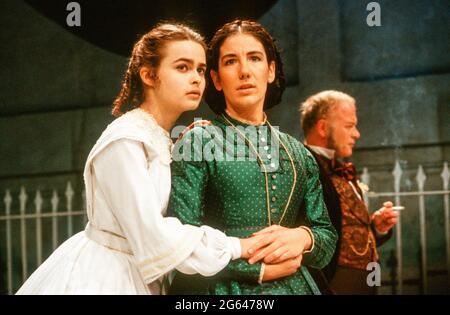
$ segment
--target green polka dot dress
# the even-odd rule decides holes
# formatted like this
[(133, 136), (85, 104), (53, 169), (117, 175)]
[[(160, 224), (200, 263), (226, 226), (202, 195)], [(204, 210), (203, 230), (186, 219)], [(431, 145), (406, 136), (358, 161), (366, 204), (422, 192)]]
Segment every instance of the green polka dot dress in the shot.
[[(288, 227), (309, 226), (314, 236), (314, 247), (312, 251), (304, 255), (301, 268), (294, 274), (278, 280), (258, 283), (262, 263), (250, 265), (245, 259), (232, 260), (226, 268), (213, 277), (206, 277), (177, 273), (172, 286), (171, 293), (176, 294), (321, 294), (305, 266), (321, 269), (328, 263), (334, 253), (337, 235), (330, 222), (322, 195), (318, 167), (314, 159), (301, 143), (289, 135), (276, 131), (272, 132), (268, 125), (250, 126), (236, 120), (225, 114), (212, 121), (212, 126), (195, 127), (184, 135), (182, 139), (176, 144), (173, 151), (172, 174), (172, 188), (168, 214), (177, 217), (184, 223), (198, 226), (207, 225), (219, 229), (228, 235), (243, 238), (272, 224), (278, 224)], [(278, 139), (282, 141), (293, 159), (297, 173), (297, 178), (289, 206), (285, 209), (293, 184), (293, 172), (291, 162), (288, 155)], [(234, 129), (229, 126), (232, 122), (252, 143), (253, 147)], [(268, 200), (267, 198), (265, 177), (261, 163), (263, 163), (268, 176)], [(262, 160), (256, 159), (255, 149)]]

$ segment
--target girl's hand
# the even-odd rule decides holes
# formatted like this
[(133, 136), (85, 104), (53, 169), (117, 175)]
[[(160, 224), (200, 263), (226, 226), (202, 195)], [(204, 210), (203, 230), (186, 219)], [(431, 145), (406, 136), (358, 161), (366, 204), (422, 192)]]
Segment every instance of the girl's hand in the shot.
[(308, 231), (302, 227), (296, 228), (287, 228), (276, 225), (274, 225), (252, 234), (256, 236), (263, 236), (263, 238), (257, 241), (249, 248), (248, 252), (250, 256), (249, 263), (253, 264), (263, 259), (266, 264), (277, 263), (296, 258), (302, 255), (304, 251), (310, 249), (313, 241)]

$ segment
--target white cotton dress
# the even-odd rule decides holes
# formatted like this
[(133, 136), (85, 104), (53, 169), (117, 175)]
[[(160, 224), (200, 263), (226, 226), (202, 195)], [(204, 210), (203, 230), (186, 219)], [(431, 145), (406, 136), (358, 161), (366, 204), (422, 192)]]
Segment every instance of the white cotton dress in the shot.
[(207, 226), (197, 227), (181, 224), (177, 218), (164, 217), (168, 202), (171, 184), (170, 163), (170, 154), (172, 143), (168, 133), (158, 125), (150, 114), (139, 108), (128, 112), (115, 120), (107, 127), (88, 156), (84, 172), (86, 191), (87, 212), (89, 221), (85, 230), (71, 237), (55, 250), (51, 256), (32, 274), (16, 294), (166, 294), (169, 274), (175, 269), (188, 274), (200, 273), (205, 276), (211, 276), (223, 269), (231, 259), (239, 259), (241, 249), (239, 240)]

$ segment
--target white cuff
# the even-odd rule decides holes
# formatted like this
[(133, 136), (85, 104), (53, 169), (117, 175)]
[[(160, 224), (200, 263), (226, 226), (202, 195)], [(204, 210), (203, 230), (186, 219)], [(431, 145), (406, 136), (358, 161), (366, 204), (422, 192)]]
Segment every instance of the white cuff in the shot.
[(230, 259), (235, 260), (241, 257), (242, 251), (241, 244), (239, 238), (235, 237), (228, 237), (229, 241), (229, 242), (232, 258)]
[(259, 284), (262, 284), (265, 270), (265, 263), (263, 262), (262, 261), (261, 266), (260, 273), (258, 281)]
[(309, 228), (305, 226), (301, 226), (299, 227), (305, 230), (309, 233), (310, 236), (312, 241), (311, 248), (308, 250), (303, 251), (303, 254), (312, 252), (314, 248), (315, 243), (314, 238), (314, 236), (310, 228)]
[(383, 236), (387, 235), (389, 231), (384, 232), (380, 232), (376, 227), (377, 226), (373, 225), (375, 232), (377, 236)]

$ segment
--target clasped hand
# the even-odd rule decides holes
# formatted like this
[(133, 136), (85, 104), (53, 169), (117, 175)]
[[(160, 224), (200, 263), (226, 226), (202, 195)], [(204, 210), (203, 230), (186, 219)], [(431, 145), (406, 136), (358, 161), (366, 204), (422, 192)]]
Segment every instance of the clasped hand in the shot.
[(262, 260), (266, 264), (263, 279), (265, 281), (281, 278), (287, 276), (296, 272), (301, 265), (304, 251), (309, 249), (312, 245), (312, 240), (310, 235), (304, 228), (288, 228), (277, 225), (273, 225), (255, 233), (243, 242), (241, 258), (246, 258), (251, 265)]

